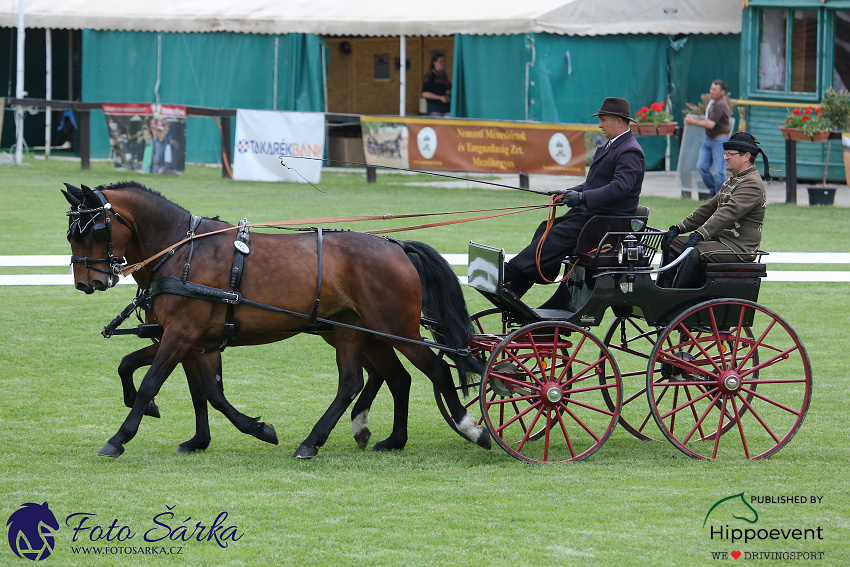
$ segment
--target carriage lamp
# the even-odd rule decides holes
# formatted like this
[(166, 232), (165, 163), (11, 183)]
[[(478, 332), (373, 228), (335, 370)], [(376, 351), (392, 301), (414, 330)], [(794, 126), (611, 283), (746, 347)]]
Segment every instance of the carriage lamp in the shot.
[(623, 238), (618, 251), (618, 261), (621, 265), (625, 264), (630, 265), (639, 262), (642, 256), (642, 250), (638, 243), (638, 242), (634, 235), (629, 234)]

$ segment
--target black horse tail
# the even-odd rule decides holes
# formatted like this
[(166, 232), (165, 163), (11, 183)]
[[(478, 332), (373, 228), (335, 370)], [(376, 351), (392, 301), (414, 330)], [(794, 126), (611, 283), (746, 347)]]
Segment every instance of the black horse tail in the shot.
[[(415, 267), (419, 275), (422, 289), (423, 313), (426, 317), (436, 322), (435, 332), (435, 340), (446, 346), (456, 349), (465, 349), (473, 333), (473, 327), (458, 278), (449, 264), (434, 248), (424, 243), (415, 241), (398, 241), (402, 248)], [(448, 358), (456, 365), (464, 397), (468, 394), (468, 374), (481, 374), (484, 370), (476, 359), (446, 350)]]

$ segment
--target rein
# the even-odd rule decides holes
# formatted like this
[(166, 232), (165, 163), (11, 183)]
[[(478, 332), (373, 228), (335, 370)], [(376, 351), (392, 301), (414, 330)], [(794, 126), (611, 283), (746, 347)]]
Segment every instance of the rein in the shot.
[[(333, 217), (261, 222), (248, 224), (242, 226), (262, 228), (275, 228), (293, 225), (366, 221), (375, 220), (387, 220), (458, 214), (465, 214), (479, 212), (506, 211), (492, 214), (399, 228), (370, 231), (364, 231), (369, 234), (380, 234), (440, 226), (498, 217), (553, 206), (548, 204), (476, 210), (430, 213), (406, 214), (399, 215), (387, 214), (383, 215), (363, 216)], [(121, 270), (122, 276), (128, 276), (142, 269), (150, 263), (186, 243), (196, 239), (239, 229), (239, 226), (232, 226), (205, 233), (189, 235), (185, 238), (143, 261), (132, 265), (124, 266)]]

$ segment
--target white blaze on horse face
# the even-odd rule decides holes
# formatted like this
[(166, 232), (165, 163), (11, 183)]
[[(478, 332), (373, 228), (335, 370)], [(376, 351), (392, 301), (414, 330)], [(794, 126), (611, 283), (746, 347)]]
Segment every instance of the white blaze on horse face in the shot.
[(353, 434), (356, 438), (360, 432), (367, 428), (368, 424), (368, 417), (369, 409), (363, 411), (352, 419), (352, 428)]
[(461, 421), (456, 424), (458, 430), (464, 434), (467, 438), (473, 442), (477, 442), (483, 431), (483, 427), (476, 425), (476, 420), (467, 412)]

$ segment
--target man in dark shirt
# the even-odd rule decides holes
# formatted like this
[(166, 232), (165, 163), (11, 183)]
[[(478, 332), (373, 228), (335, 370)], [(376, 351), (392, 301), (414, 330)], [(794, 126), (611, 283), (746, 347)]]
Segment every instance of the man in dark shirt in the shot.
[(730, 111), (725, 97), (726, 91), (726, 83), (718, 79), (712, 83), (709, 93), (710, 97), (705, 116), (701, 118), (695, 115), (690, 114), (685, 117), (684, 124), (698, 126), (706, 129), (706, 138), (701, 146), (698, 164), (698, 169), (705, 185), (711, 196), (716, 195), (726, 178), (723, 156), (723, 143), (729, 140), (730, 132)]
[(538, 268), (537, 249), (548, 224), (544, 221), (538, 228), (531, 243), (504, 266), (506, 287), (519, 298), (535, 283), (553, 282), (559, 272), (561, 263), (566, 256), (574, 253), (579, 233), (588, 220), (595, 215), (632, 215), (637, 207), (645, 171), (645, 155), (629, 128), (631, 117), (628, 100), (610, 97), (605, 99), (599, 111), (591, 116), (599, 116), (599, 127), (609, 143), (597, 149), (585, 182), (567, 190), (557, 190), (549, 193), (559, 197), (559, 203), (571, 207), (569, 211), (555, 220), (540, 250)]

